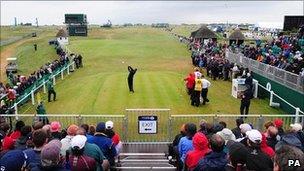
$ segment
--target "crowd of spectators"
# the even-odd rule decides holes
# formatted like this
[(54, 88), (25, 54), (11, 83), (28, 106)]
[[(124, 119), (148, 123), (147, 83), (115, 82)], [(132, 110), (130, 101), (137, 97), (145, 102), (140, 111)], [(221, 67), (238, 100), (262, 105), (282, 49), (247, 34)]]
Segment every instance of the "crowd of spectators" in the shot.
[(246, 123), (239, 117), (236, 121), (236, 127), (232, 129), (227, 128), (227, 124), (222, 121), (216, 124), (212, 124), (204, 120), (200, 121), (199, 128), (193, 123), (189, 123), (182, 125), (180, 132), (175, 138), (169, 149), (169, 155), (176, 159), (176, 162), (172, 162), (179, 170), (210, 171), (247, 171), (251, 170), (258, 171), (300, 171), (304, 170), (304, 135), (302, 125), (299, 123), (291, 124), (289, 130), (283, 130), (283, 121), (280, 119), (276, 119), (265, 124), (265, 131), (261, 132), (253, 127), (250, 123)]
[(4, 122), (0, 124), (0, 138), (1, 142), (0, 159), (0, 165), (1, 171), (18, 171), (22, 170), (37, 171), (63, 171), (67, 170), (78, 171), (98, 171), (110, 169), (115, 163), (115, 158), (120, 152), (122, 148), (122, 144), (120, 140), (120, 136), (114, 131), (114, 124), (112, 121), (102, 122), (98, 123), (96, 126), (84, 124), (80, 126), (73, 124), (69, 125), (66, 129), (61, 128), (60, 122), (54, 121), (49, 124), (44, 124), (41, 122), (37, 121), (32, 125), (27, 125), (22, 121), (17, 121), (13, 131), (12, 128), (8, 123)]

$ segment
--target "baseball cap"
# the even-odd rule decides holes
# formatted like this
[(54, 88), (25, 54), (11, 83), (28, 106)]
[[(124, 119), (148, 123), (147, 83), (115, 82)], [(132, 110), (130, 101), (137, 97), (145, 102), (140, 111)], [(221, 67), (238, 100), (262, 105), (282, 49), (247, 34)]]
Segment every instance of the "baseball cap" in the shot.
[(79, 127), (77, 125), (73, 124), (69, 126), (67, 130), (68, 135), (76, 135), (77, 131)]
[(61, 147), (61, 142), (58, 140), (52, 140), (42, 148), (41, 155), (41, 164), (44, 166), (50, 166), (58, 163)]
[(262, 135), (258, 130), (252, 129), (254, 130), (247, 131), (246, 134), (249, 140), (253, 142), (254, 143), (260, 143), (262, 140)]
[(9, 151), (5, 154), (3, 156), (0, 161), (0, 170), (3, 171), (14, 171), (21, 170), (22, 167), (26, 167), (27, 163), (28, 163), (27, 160), (28, 160), (27, 156), (23, 151), (19, 150), (13, 150)]
[(84, 147), (87, 140), (86, 136), (82, 135), (77, 135), (71, 139), (71, 146), (72, 148), (77, 147), (79, 147), (79, 149), (85, 148)]
[(290, 124), (290, 126), (292, 129), (293, 130), (297, 132), (298, 131), (302, 130), (302, 125), (298, 123), (294, 123), (296, 124)]
[(283, 123), (282, 119), (277, 118), (277, 119), (274, 120), (274, 125), (279, 128), (282, 127)]
[(97, 124), (96, 128), (96, 132), (100, 132), (104, 131), (106, 127), (105, 128), (105, 123), (103, 122), (101, 122)]
[(106, 129), (112, 129), (114, 125), (115, 124), (111, 121), (107, 121), (105, 124)]
[(50, 127), (51, 127), (50, 131), (53, 132), (59, 132), (61, 128), (61, 126), (59, 122), (57, 121), (53, 121), (55, 122), (51, 122)]
[(246, 133), (248, 131), (252, 130), (252, 128), (249, 124), (245, 123), (242, 124), (238, 127), (240, 128), (242, 133)]

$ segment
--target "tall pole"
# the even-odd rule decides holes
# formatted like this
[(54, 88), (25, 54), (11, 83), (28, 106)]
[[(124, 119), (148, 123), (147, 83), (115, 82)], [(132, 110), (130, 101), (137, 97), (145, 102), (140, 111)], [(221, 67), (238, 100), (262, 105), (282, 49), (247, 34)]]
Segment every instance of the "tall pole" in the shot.
[(36, 17), (36, 27), (38, 27), (38, 19)]

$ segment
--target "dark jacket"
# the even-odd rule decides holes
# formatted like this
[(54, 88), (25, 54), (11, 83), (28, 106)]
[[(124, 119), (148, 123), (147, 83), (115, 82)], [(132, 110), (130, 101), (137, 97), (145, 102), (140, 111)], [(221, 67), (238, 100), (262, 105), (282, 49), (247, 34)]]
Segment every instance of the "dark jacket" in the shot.
[(242, 138), (241, 129), (239, 127), (235, 127), (237, 128), (232, 129), (233, 134), (235, 135), (236, 139), (241, 138)]
[(270, 157), (268, 156), (260, 150), (253, 149), (248, 147), (249, 153), (247, 157), (247, 164), (246, 162), (247, 168), (248, 170), (265, 171), (272, 171), (273, 169), (273, 163)]
[(228, 162), (227, 158), (226, 153), (222, 151), (223, 152), (211, 152), (204, 157), (204, 158), (200, 160), (198, 165), (197, 166), (194, 170), (195, 171), (221, 171), (225, 170), (225, 166), (226, 166)]
[(70, 171), (68, 170), (63, 167), (58, 165), (56, 166), (48, 167), (44, 167), (41, 165), (37, 165), (37, 166), (31, 169), (31, 171)]

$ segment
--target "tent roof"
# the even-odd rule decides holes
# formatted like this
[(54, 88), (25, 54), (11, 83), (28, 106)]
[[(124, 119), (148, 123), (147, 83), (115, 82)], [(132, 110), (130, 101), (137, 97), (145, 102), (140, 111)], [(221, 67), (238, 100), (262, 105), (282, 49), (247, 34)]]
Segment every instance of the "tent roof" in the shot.
[(238, 29), (237, 29), (229, 36), (229, 40), (245, 40), (245, 37), (242, 32)]
[(212, 38), (217, 38), (217, 35), (212, 31), (208, 28), (206, 27), (208, 26), (203, 25), (196, 33), (194, 37), (197, 38), (209, 39)]
[(56, 35), (56, 37), (68, 37), (68, 36), (67, 32), (63, 29), (60, 29)]
[(192, 32), (191, 33), (190, 37), (195, 37), (195, 36), (198, 31), (199, 30), (196, 30)]

